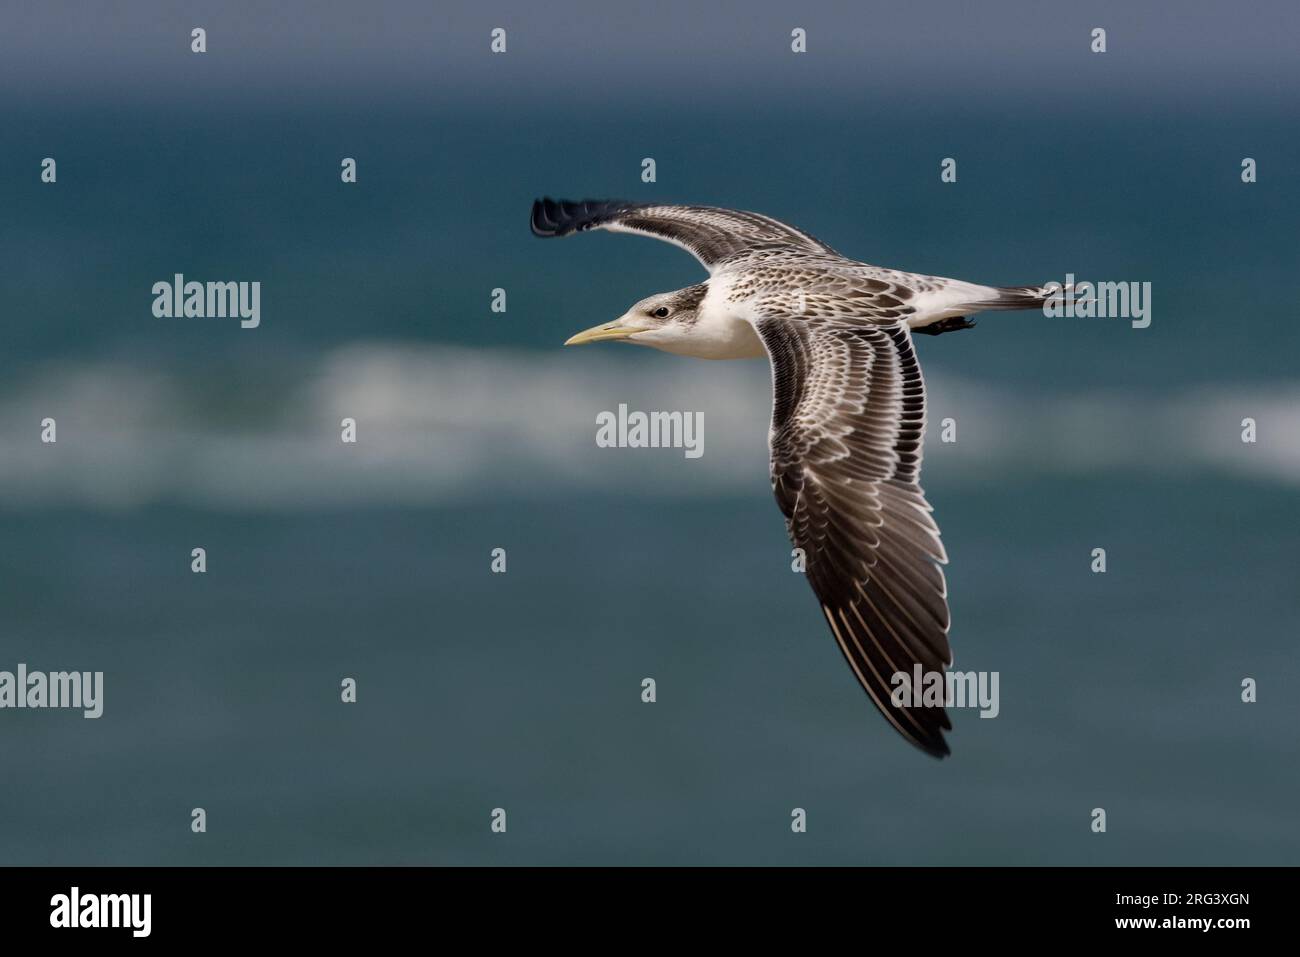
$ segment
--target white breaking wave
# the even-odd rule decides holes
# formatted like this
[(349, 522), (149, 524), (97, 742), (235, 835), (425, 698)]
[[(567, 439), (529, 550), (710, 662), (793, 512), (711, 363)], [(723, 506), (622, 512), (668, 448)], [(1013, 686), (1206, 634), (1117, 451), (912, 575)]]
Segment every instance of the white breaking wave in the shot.
[[(243, 368), (215, 382), (209, 370), (109, 362), (42, 366), (0, 394), (0, 505), (137, 506), (160, 502), (233, 509), (391, 505), (433, 505), (498, 498), (557, 499), (579, 492), (659, 496), (717, 496), (766, 485), (770, 376), (766, 362), (694, 362), (617, 348), (547, 353), (377, 343), (343, 347), (300, 366)], [(1192, 476), (1197, 472), (1300, 485), (1300, 382), (1228, 385), (1163, 396), (1099, 391), (1023, 398), (1014, 388), (950, 377), (929, 369), (929, 424), (923, 485), (940, 487), (1010, 475), (1081, 476), (1103, 473)], [(702, 420), (703, 456), (693, 460), (670, 448), (597, 448), (597, 415), (623, 404), (640, 411), (693, 410)], [(343, 417), (357, 420), (358, 442), (350, 446), (339, 439)], [(1241, 420), (1250, 416), (1258, 422), (1258, 442), (1241, 442)], [(41, 420), (57, 421), (57, 443), (40, 442)], [(955, 420), (956, 442), (939, 440), (947, 418)]]

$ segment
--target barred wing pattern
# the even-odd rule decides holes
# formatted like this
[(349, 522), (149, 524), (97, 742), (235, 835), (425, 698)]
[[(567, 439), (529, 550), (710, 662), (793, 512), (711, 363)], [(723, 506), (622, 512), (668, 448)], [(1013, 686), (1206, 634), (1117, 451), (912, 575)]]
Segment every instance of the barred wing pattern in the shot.
[(951, 662), (946, 584), (941, 566), (947, 559), (929, 505), (918, 482), (925, 417), (923, 381), (908, 329), (902, 323), (857, 327), (790, 316), (755, 320), (754, 324), (771, 358), (774, 394), (770, 440), (772, 485), (795, 546), (804, 550), (808, 578), (847, 662), (877, 707), (904, 737), (934, 757), (950, 753), (942, 731), (952, 728), (945, 711), (940, 707), (894, 706), (892, 676), (902, 671), (910, 686), (915, 663), (926, 673), (944, 670)]

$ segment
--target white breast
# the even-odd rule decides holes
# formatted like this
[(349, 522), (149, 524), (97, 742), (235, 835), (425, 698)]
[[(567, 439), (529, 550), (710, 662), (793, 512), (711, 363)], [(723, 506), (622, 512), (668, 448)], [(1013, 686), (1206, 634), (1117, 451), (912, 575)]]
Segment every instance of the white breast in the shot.
[(698, 310), (697, 319), (689, 335), (679, 340), (682, 349), (668, 349), (681, 354), (702, 358), (722, 359), (760, 358), (766, 356), (766, 351), (752, 324), (744, 318), (743, 304), (729, 302), (730, 281), (723, 276), (715, 276), (708, 282), (709, 289)]

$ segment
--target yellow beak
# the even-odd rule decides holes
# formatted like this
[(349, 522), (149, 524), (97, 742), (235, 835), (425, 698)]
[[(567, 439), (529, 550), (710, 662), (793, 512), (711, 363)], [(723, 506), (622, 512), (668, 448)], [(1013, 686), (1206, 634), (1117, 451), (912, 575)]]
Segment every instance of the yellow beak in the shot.
[(563, 345), (580, 345), (600, 341), (625, 339), (635, 334), (646, 330), (641, 327), (626, 325), (617, 320), (610, 323), (605, 323), (580, 332), (569, 338)]

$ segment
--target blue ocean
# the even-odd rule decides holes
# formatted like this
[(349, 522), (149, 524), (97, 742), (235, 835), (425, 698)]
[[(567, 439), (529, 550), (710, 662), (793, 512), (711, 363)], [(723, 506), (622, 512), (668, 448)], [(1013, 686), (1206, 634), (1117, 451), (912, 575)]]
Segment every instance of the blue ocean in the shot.
[[(1112, 7), (1114, 72), (1092, 76), (1084, 20), (1078, 54), (1036, 74), (1013, 65), (1029, 34), (1003, 24), (979, 50), (939, 31), (916, 83), (831, 38), (863, 12), (829, 3), (808, 12), (808, 29), (834, 67), (786, 77), (789, 24), (765, 5), (754, 22), (710, 14), (700, 24), (734, 30), (718, 67), (669, 26), (687, 8), (585, 21), (520, 11), (502, 67), (488, 61), (487, 28), (457, 11), (451, 33), (410, 28), (416, 5), (391, 4), (351, 39), (334, 5), (252, 26), (256, 7), (209, 24), (212, 53), (189, 53), (189, 22), (95, 20), (72, 52), (36, 12), (19, 13), (0, 112), (0, 669), (103, 671), (103, 712), (0, 710), (0, 864), (1195, 864), (1294, 864), (1300, 854), (1295, 547), (1300, 519), (1300, 326), (1289, 289), (1300, 263), (1295, 66), (1266, 58), (1225, 84), (1226, 58), (1187, 75), (1130, 51), (1160, 32)], [(991, 312), (972, 330), (917, 341), (931, 393), (924, 484), (946, 542), (955, 667), (1000, 673), (999, 715), (954, 711), (951, 758), (933, 761), (895, 735), (854, 681), (792, 556), (766, 471), (771, 379), (766, 362), (708, 363), (610, 343), (565, 350), (563, 340), (650, 295), (702, 280), (700, 265), (671, 245), (600, 233), (543, 243), (528, 232), (528, 210), (537, 195), (687, 202), (757, 210), (801, 226), (853, 259), (1006, 286), (1077, 278), (1151, 283), (1151, 323)], [(151, 286), (174, 277), (261, 283), (261, 320), (155, 317)], [(705, 450), (598, 448), (595, 416), (619, 407), (697, 411)], [(677, 77), (662, 80), (632, 45), (649, 36)], [(1186, 36), (1208, 39), (1222, 23), (1198, 4)], [(557, 54), (561, 31), (602, 37)], [(57, 159), (57, 182), (41, 182), (42, 158)], [(793, 808), (807, 811), (807, 833), (791, 833)], [(340, 442), (342, 419), (356, 421), (357, 443)], [(956, 159), (957, 182), (940, 181), (942, 159)], [(643, 70), (618, 74), (621, 51)]]

